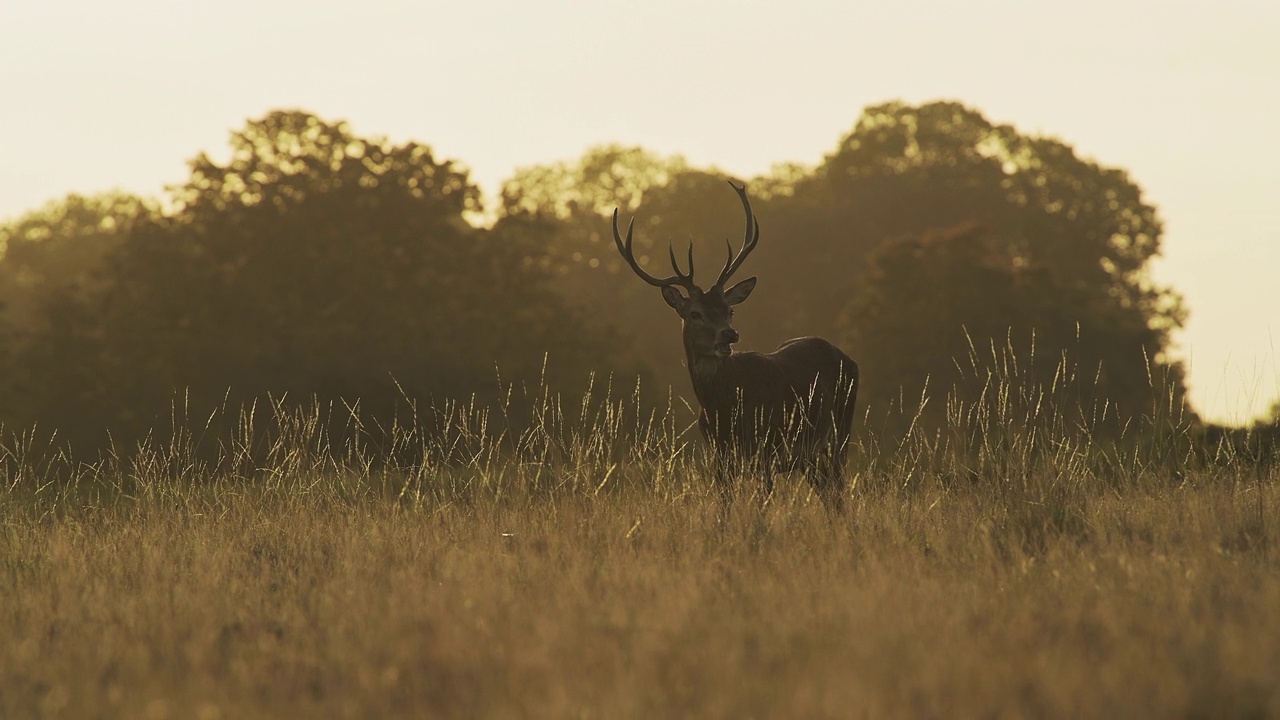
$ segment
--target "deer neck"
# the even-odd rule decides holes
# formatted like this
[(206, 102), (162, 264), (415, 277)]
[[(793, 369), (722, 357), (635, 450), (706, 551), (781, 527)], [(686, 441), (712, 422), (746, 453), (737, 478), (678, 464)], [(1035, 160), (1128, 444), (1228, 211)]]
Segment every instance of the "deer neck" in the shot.
[(713, 407), (732, 400), (733, 392), (731, 388), (726, 392), (726, 386), (729, 382), (729, 370), (734, 356), (723, 358), (713, 355), (695, 355), (687, 350), (686, 359), (693, 387), (700, 404), (704, 408)]

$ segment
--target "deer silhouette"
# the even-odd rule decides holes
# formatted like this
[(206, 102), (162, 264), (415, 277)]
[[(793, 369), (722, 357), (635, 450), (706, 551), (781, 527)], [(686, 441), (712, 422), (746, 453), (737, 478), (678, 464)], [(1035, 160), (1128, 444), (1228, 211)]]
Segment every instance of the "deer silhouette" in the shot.
[(619, 253), (642, 280), (661, 289), (663, 298), (683, 321), (683, 343), (693, 388), (700, 407), (699, 426), (714, 452), (717, 482), (725, 505), (732, 500), (734, 475), (743, 471), (761, 474), (765, 499), (772, 495), (774, 472), (802, 470), (826, 506), (836, 513), (844, 512), (844, 471), (859, 380), (858, 364), (828, 340), (812, 336), (788, 340), (771, 353), (733, 351), (740, 334), (731, 326), (735, 307), (747, 299), (758, 281), (754, 275), (726, 288), (728, 282), (758, 244), (760, 228), (744, 186), (730, 182), (742, 201), (746, 217), (745, 240), (736, 256), (728, 242), (729, 257), (714, 284), (706, 291), (694, 283), (693, 248), (688, 249), (688, 273), (682, 272), (670, 244), (669, 255), (674, 275), (662, 279), (651, 276), (638, 265), (632, 248), (634, 217), (628, 225), (625, 241), (619, 233), (617, 208), (613, 214), (613, 236)]

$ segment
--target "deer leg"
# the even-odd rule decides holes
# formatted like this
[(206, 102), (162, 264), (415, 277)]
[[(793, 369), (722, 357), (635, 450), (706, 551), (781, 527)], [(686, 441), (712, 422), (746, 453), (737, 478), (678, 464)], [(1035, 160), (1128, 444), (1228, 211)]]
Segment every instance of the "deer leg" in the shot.
[(714, 472), (714, 480), (719, 500), (719, 518), (722, 523), (727, 521), (734, 496), (734, 469), (732, 465), (732, 457), (720, 451), (716, 458)]
[(845, 487), (841, 463), (835, 462), (824, 484), (823, 499), (828, 510), (837, 515), (843, 515), (845, 511), (844, 505), (845, 497)]
[(760, 483), (757, 490), (753, 494), (757, 502), (758, 509), (762, 512), (766, 509), (772, 500), (775, 486), (774, 482), (773, 469), (767, 466), (759, 465), (754, 468), (753, 475), (759, 475)]
[(847, 487), (844, 470), (847, 458), (848, 444), (848, 434), (841, 434), (831, 448), (830, 463), (830, 472), (828, 481), (832, 494), (831, 508), (838, 514), (843, 515), (845, 507), (845, 498)]
[(814, 455), (810, 469), (807, 474), (811, 483), (828, 511), (837, 515), (843, 515), (845, 487), (843, 470), (844, 460), (841, 443), (833, 443), (824, 447), (820, 447)]

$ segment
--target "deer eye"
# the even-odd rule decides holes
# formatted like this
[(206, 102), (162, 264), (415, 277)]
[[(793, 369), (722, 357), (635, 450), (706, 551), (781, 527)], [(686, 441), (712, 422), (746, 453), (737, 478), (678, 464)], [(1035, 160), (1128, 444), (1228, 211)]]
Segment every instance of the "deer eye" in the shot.
[(690, 320), (700, 321), (704, 318), (700, 311), (695, 310), (690, 313)]

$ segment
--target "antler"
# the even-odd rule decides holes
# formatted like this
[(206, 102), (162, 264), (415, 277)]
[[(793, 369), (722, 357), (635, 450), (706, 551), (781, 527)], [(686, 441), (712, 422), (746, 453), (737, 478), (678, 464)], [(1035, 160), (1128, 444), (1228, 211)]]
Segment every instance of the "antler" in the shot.
[(669, 243), (669, 256), (672, 267), (676, 274), (667, 278), (659, 279), (651, 276), (642, 269), (634, 258), (632, 245), (634, 218), (629, 222), (625, 243), (619, 234), (618, 223), (618, 211), (616, 207), (613, 216), (613, 235), (618, 251), (637, 275), (650, 284), (659, 287), (678, 285), (690, 291), (696, 289), (693, 280), (694, 266), (692, 244), (689, 248), (688, 257), (689, 272), (685, 274), (680, 271), (673, 249)]
[(730, 242), (726, 239), (729, 257), (714, 286), (723, 288), (724, 285), (745, 260), (750, 253), (754, 249), (759, 238), (759, 229), (757, 220), (753, 212), (744, 186), (739, 186), (730, 179), (729, 184), (734, 188), (742, 201), (746, 217), (746, 231), (743, 245), (735, 258)]

